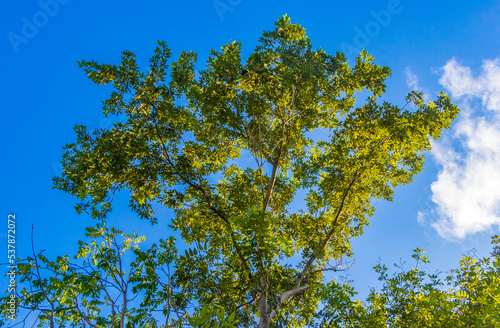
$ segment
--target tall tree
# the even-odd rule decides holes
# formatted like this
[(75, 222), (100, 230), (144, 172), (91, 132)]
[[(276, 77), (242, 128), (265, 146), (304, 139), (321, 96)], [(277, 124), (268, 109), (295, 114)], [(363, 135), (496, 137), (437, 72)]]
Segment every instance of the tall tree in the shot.
[[(277, 327), (303, 327), (317, 311), (326, 270), (338, 270), (341, 259), (351, 254), (350, 240), (361, 234), (374, 210), (372, 199), (390, 200), (396, 186), (408, 183), (422, 169), (425, 151), (430, 150), (430, 138), (438, 139), (444, 128), (449, 127), (459, 111), (445, 94), (440, 94), (436, 101), (425, 104), (420, 93), (411, 91), (403, 108), (380, 100), (390, 69), (373, 63), (373, 58), (363, 50), (351, 68), (342, 52), (331, 55), (320, 49), (314, 51), (304, 29), (285, 16), (277, 20), (275, 30), (264, 32), (254, 52), (244, 62), (241, 57), (241, 45), (237, 42), (227, 44), (218, 51), (212, 51), (204, 69), (197, 70), (195, 52), (182, 52), (177, 60), (169, 63), (171, 53), (164, 42), (160, 42), (146, 72), (141, 72), (132, 53), (124, 50), (120, 65), (103, 65), (90, 60), (78, 63), (95, 84), (113, 84), (114, 90), (104, 104), (104, 115), (126, 115), (128, 121), (90, 133), (84, 126), (76, 126), (77, 141), (66, 146), (62, 176), (55, 179), (55, 187), (79, 198), (77, 211), (89, 213), (100, 222), (97, 231), (104, 229), (114, 194), (122, 190), (130, 192), (130, 207), (141, 218), (157, 223), (154, 205), (161, 204), (173, 210), (171, 225), (191, 248), (185, 255), (175, 257), (175, 271), (169, 280), (182, 294), (184, 305), (191, 301), (206, 312), (207, 307), (217, 307), (236, 318), (240, 326)], [(306, 207), (297, 209), (292, 204), (298, 196), (305, 195)], [(356, 101), (356, 94), (362, 90), (367, 97), (364, 102)], [(252, 158), (251, 162), (242, 162), (241, 157)]]

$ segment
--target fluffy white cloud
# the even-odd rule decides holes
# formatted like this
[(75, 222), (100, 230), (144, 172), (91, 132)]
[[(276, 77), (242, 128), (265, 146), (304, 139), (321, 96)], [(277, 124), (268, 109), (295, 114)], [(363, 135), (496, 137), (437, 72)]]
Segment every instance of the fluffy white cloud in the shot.
[[(455, 101), (459, 100), (462, 111), (461, 118), (456, 126), (454, 135), (448, 140), (444, 140), (433, 145), (433, 153), (438, 163), (442, 166), (437, 179), (432, 185), (432, 199), (437, 206), (436, 211), (439, 217), (432, 225), (444, 238), (464, 238), (466, 235), (490, 229), (500, 224), (500, 59), (483, 61), (481, 74), (474, 76), (470, 68), (462, 65), (452, 58), (443, 68), (440, 82), (451, 94)], [(482, 106), (475, 106), (479, 101)], [(420, 215), (418, 221), (423, 221)]]
[(443, 68), (444, 72), (439, 81), (443, 86), (451, 92), (453, 96), (457, 98), (472, 97), (480, 97), (484, 106), (488, 109), (494, 111), (500, 111), (500, 58), (493, 60), (487, 60), (483, 61), (482, 72), (478, 77), (474, 77), (470, 68), (459, 64), (455, 58), (451, 58)]

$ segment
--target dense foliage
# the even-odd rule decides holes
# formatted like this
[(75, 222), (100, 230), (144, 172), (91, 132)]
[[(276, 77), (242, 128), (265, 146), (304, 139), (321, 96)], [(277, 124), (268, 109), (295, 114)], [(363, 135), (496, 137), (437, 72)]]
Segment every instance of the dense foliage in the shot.
[(416, 262), (415, 267), (407, 271), (401, 266), (397, 266), (399, 271), (390, 276), (386, 266), (379, 264), (374, 268), (384, 286), (379, 291), (372, 289), (365, 302), (352, 301), (356, 293), (350, 285), (331, 282), (322, 289), (322, 299), (325, 306), (315, 317), (311, 324), (315, 327), (397, 327), (405, 328), (430, 327), (500, 327), (500, 236), (492, 237), (493, 252), (487, 257), (479, 258), (473, 253), (463, 256), (460, 260), (458, 268), (451, 270), (444, 278), (441, 272), (430, 274), (418, 268), (429, 261), (419, 247), (414, 252), (413, 257)]
[[(350, 240), (361, 234), (374, 210), (372, 199), (391, 200), (394, 187), (412, 182), (412, 177), (422, 169), (424, 152), (430, 150), (430, 138), (437, 139), (458, 115), (458, 109), (445, 94), (440, 94), (436, 101), (425, 104), (421, 94), (415, 91), (409, 94), (403, 108), (380, 100), (390, 69), (373, 63), (373, 58), (363, 50), (351, 68), (342, 52), (331, 55), (322, 50), (313, 50), (304, 29), (285, 16), (277, 21), (275, 30), (264, 32), (254, 52), (243, 62), (239, 42), (230, 43), (212, 53), (202, 70), (196, 68), (197, 54), (183, 51), (177, 60), (170, 62), (171, 53), (164, 42), (159, 42), (147, 70), (140, 71), (133, 53), (125, 51), (119, 66), (86, 61), (78, 63), (95, 84), (110, 84), (115, 89), (104, 103), (104, 115), (125, 115), (128, 119), (109, 128), (90, 132), (83, 126), (76, 126), (76, 142), (67, 145), (63, 160), (63, 174), (55, 179), (55, 187), (78, 198), (77, 211), (87, 213), (97, 220), (97, 225), (87, 230), (87, 237), (101, 238), (102, 242), (81, 243), (78, 256), (84, 263), (76, 265), (65, 256), (51, 262), (38, 252), (18, 265), (19, 275), (27, 287), (18, 296), (18, 304), (37, 313), (40, 325), (107, 327), (159, 327), (158, 314), (167, 326), (217, 326), (302, 327), (318, 316), (319, 303), (334, 303), (346, 293), (324, 278), (324, 271), (339, 269), (339, 261), (351, 254)], [(136, 247), (138, 237), (107, 226), (106, 217), (111, 210), (113, 196), (122, 190), (130, 194), (130, 208), (141, 218), (157, 225), (156, 204), (171, 210), (171, 227), (179, 232), (188, 247), (184, 255), (178, 255), (166, 228), (165, 240), (145, 251)], [(292, 206), (296, 197), (304, 197), (307, 205), (299, 209)], [(327, 307), (320, 313), (327, 321), (331, 321)], [(364, 102), (355, 97), (362, 90), (367, 97)], [(373, 298), (372, 305), (382, 307), (382, 300)], [(122, 255), (127, 249), (131, 255), (126, 261)], [(322, 137), (312, 138), (313, 131)]]

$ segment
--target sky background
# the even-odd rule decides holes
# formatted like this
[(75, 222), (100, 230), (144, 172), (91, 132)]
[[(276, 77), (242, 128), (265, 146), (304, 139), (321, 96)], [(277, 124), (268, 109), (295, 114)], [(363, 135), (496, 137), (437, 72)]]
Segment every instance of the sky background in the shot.
[[(135, 52), (140, 66), (145, 68), (158, 40), (166, 40), (175, 59), (182, 50), (198, 52), (198, 67), (202, 67), (211, 49), (219, 49), (227, 42), (242, 41), (243, 59), (252, 51), (264, 30), (272, 30), (277, 19), (285, 14), (305, 28), (315, 49), (320, 47), (329, 53), (344, 51), (351, 62), (363, 47), (373, 56), (377, 64), (389, 66), (393, 73), (387, 81), (386, 99), (402, 107), (406, 94), (415, 88), (424, 92), (428, 100), (435, 99), (439, 91), (446, 91), (462, 110), (460, 117), (427, 154), (424, 170), (410, 185), (398, 187), (392, 203), (376, 201), (377, 210), (363, 236), (352, 241), (356, 263), (347, 273), (362, 297), (379, 281), (372, 269), (380, 257), (387, 265), (411, 258), (411, 250), (422, 245), (431, 261), (428, 271), (447, 270), (456, 266), (461, 255), (474, 248), (482, 257), (490, 251), (490, 236), (500, 232), (500, 3), (496, 1), (316, 1), (309, 3), (289, 0), (257, 1), (243, 0), (129, 1), (25, 0), (5, 3), (0, 18), (0, 54), (3, 64), (1, 125), (1, 212), (4, 218), (0, 227), (0, 242), (7, 260), (7, 214), (16, 213), (17, 256), (26, 256), (31, 252), (30, 235), (34, 224), (35, 250), (45, 249), (48, 257), (75, 252), (86, 227), (95, 224), (89, 216), (76, 214), (73, 207), (77, 200), (52, 187), (52, 177), (60, 173), (60, 161), (64, 145), (75, 140), (74, 124), (86, 125), (90, 129), (109, 126), (111, 122), (103, 116), (101, 103), (112, 89), (94, 85), (77, 66), (77, 60), (94, 60), (100, 63), (118, 64), (123, 49)], [(169, 211), (160, 212), (160, 225), (152, 227), (125, 209), (126, 197), (118, 197), (110, 223), (147, 236), (147, 244), (172, 233), (167, 226)], [(1, 278), (0, 287), (4, 287), (6, 278)]]

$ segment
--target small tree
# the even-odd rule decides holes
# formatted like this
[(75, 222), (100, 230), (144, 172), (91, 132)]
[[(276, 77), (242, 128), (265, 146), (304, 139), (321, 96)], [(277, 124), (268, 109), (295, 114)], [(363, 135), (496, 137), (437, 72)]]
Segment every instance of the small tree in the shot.
[[(120, 66), (84, 61), (78, 63), (95, 84), (113, 84), (114, 90), (104, 104), (104, 115), (126, 115), (128, 121), (90, 133), (84, 126), (76, 126), (77, 141), (66, 146), (62, 176), (55, 178), (55, 187), (79, 198), (77, 212), (85, 211), (100, 222), (97, 231), (104, 229), (113, 196), (122, 189), (130, 193), (130, 207), (140, 217), (156, 224), (155, 203), (173, 210), (171, 225), (191, 248), (183, 255), (170, 258), (175, 270), (168, 280), (167, 290), (179, 292), (179, 297), (171, 300), (173, 292), (157, 298), (169, 312), (173, 307), (180, 314), (173, 324), (179, 326), (188, 322), (183, 314), (189, 301), (196, 305), (200, 321), (216, 314), (207, 309), (220, 308), (218, 322), (228, 315), (242, 326), (275, 327), (302, 327), (314, 316), (319, 303), (326, 270), (338, 270), (341, 259), (351, 255), (350, 239), (360, 235), (373, 212), (372, 199), (390, 200), (396, 186), (408, 183), (423, 167), (423, 152), (430, 150), (430, 138), (437, 139), (459, 113), (446, 94), (440, 94), (436, 101), (425, 104), (420, 93), (411, 91), (403, 108), (378, 100), (385, 90), (384, 80), (391, 74), (389, 68), (375, 65), (372, 58), (363, 50), (352, 69), (341, 52), (331, 55), (322, 50), (313, 50), (304, 29), (285, 16), (277, 21), (275, 30), (264, 32), (254, 52), (243, 63), (238, 42), (226, 44), (220, 51), (213, 51), (204, 68), (197, 71), (195, 52), (182, 52), (177, 60), (169, 64), (171, 53), (164, 42), (159, 42), (146, 73), (140, 71), (133, 53), (124, 50)], [(161, 303), (142, 303), (139, 309), (127, 310), (127, 295), (120, 304), (123, 315), (115, 319), (92, 317), (96, 326), (134, 326), (146, 322), (136, 320), (132, 313), (151, 311)], [(137, 290), (155, 296), (160, 283), (137, 281)], [(295, 198), (305, 193), (306, 208), (294, 209), (291, 205)], [(140, 267), (147, 271), (168, 264), (152, 257), (151, 264)], [(356, 92), (366, 91), (368, 95), (364, 104), (355, 103)], [(74, 300), (50, 312), (66, 313)], [(135, 253), (144, 262), (158, 253)], [(32, 304), (40, 304), (44, 298), (24, 296)], [(315, 140), (310, 134), (318, 130), (324, 137)], [(253, 164), (242, 163), (241, 157), (252, 157)], [(106, 296), (97, 292), (91, 295), (96, 300)], [(97, 252), (103, 257), (108, 251), (105, 247)], [(100, 270), (120, 270), (114, 266)], [(23, 275), (31, 271), (20, 267)], [(71, 310), (75, 318), (83, 315)], [(146, 323), (156, 328), (155, 320)], [(51, 289), (64, 288), (50, 284)]]
[(478, 258), (471, 254), (463, 256), (460, 260), (460, 267), (453, 270), (443, 279), (441, 273), (429, 274), (421, 270), (419, 266), (429, 262), (421, 248), (415, 249), (412, 257), (417, 261), (414, 267), (406, 271), (401, 264), (398, 272), (389, 277), (387, 266), (379, 264), (374, 268), (384, 286), (378, 291), (373, 287), (364, 304), (358, 301), (352, 301), (352, 297), (356, 294), (350, 285), (331, 282), (322, 288), (323, 309), (317, 313), (311, 323), (311, 327), (343, 327), (347, 328), (364, 327), (391, 327), (410, 328), (433, 327), (500, 327), (500, 236), (492, 237), (493, 252), (488, 257)]

